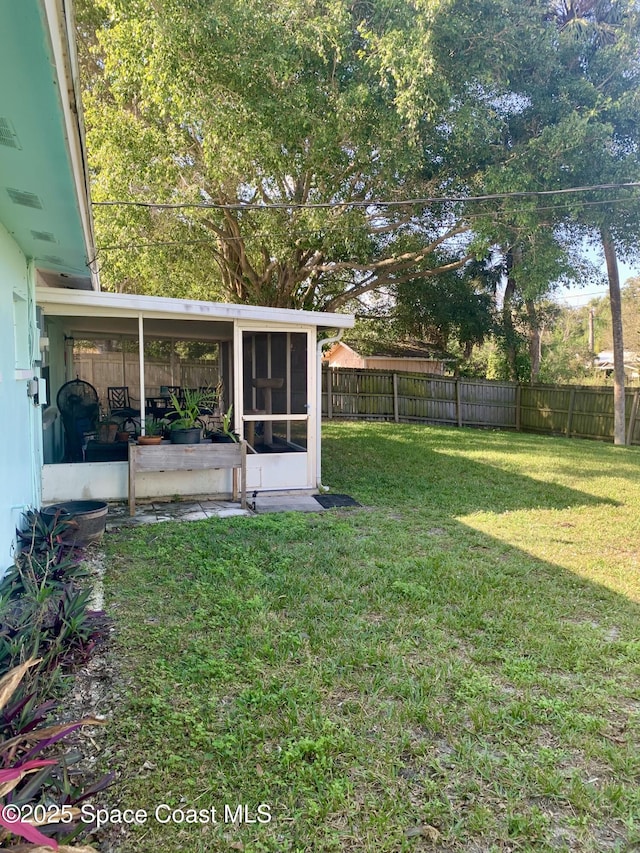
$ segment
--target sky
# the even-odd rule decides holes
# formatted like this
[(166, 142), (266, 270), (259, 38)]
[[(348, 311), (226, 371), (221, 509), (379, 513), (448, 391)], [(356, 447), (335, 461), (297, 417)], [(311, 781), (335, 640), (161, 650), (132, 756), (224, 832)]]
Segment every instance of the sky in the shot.
[[(561, 304), (571, 307), (579, 307), (589, 303), (592, 299), (608, 294), (608, 287), (605, 282), (601, 287), (591, 284), (583, 287), (561, 288), (556, 295), (556, 301)], [(620, 282), (623, 287), (628, 278), (640, 275), (640, 271), (637, 265), (633, 266), (619, 261), (619, 268)], [(603, 260), (600, 267), (605, 281), (606, 281), (606, 266)]]

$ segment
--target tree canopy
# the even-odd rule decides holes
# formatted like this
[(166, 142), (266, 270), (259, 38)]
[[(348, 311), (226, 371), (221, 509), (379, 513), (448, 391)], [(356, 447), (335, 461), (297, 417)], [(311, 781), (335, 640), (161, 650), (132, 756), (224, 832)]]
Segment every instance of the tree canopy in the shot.
[[(592, 275), (574, 249), (584, 238), (630, 257), (636, 248), (639, 217), (635, 191), (598, 191), (555, 197), (513, 195), (635, 180), (640, 177), (638, 126), (638, 15), (634, 0), (271, 0), (78, 0), (78, 28), (99, 257), (103, 281), (109, 288), (320, 310), (350, 309), (382, 292), (396, 303), (405, 329), (419, 329), (444, 343), (455, 337), (465, 353), (493, 330), (505, 351), (512, 378), (518, 376), (516, 350), (527, 337), (532, 377), (537, 375), (550, 288)], [(500, 314), (486, 296), (501, 288), (480, 283), (478, 270), (507, 282)]]
[[(491, 69), (516, 66), (531, 47), (518, 21), (532, 11), (509, 2), (452, 2), (448, 0), (401, 0), (397, 3), (293, 0), (286, 2), (198, 0), (81, 0), (78, 15), (94, 201), (194, 205), (175, 209), (120, 204), (95, 208), (103, 280), (117, 289), (171, 290), (288, 307), (335, 309), (370, 291), (438, 275), (433, 251), (455, 240), (456, 253), (444, 270), (459, 267), (485, 247), (460, 238), (472, 231), (462, 203), (379, 205), (377, 201), (401, 202), (412, 198), (459, 197), (484, 186), (484, 172), (504, 156), (494, 142), (514, 104), (498, 102), (504, 88)], [(507, 35), (500, 15), (507, 8), (511, 17)]]

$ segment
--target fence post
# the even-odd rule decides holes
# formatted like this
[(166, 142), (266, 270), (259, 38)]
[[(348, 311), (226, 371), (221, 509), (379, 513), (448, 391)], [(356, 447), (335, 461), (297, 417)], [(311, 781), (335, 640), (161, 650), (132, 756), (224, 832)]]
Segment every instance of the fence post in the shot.
[(394, 372), (392, 376), (393, 386), (393, 402), (394, 420), (397, 424), (399, 421), (399, 415), (398, 392), (398, 374)]
[(332, 419), (333, 415), (332, 396), (332, 392), (333, 380), (332, 382), (333, 372), (332, 367), (328, 365), (326, 374), (327, 376), (327, 418)]
[(515, 427), (516, 431), (521, 431), (521, 406), (522, 388), (519, 382), (516, 387), (515, 408)]
[(634, 393), (628, 428), (626, 440), (626, 444), (630, 446), (633, 442), (633, 439), (640, 400), (640, 390), (636, 389)]
[(461, 397), (460, 378), (456, 376), (455, 381), (456, 405), (456, 412), (457, 426), (461, 428), (463, 424), (462, 417), (462, 404)]
[(575, 403), (576, 390), (575, 388), (571, 388), (568, 408), (566, 430), (567, 437), (570, 437), (571, 433), (572, 421)]

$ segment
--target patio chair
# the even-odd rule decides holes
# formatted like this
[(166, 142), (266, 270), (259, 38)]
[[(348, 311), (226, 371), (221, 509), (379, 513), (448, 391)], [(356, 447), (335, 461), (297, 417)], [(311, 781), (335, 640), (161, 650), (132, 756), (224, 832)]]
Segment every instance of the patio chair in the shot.
[(140, 417), (140, 410), (133, 407), (130, 399), (128, 386), (110, 386), (107, 390), (108, 406), (110, 416), (117, 419), (121, 419), (121, 427), (126, 428), (127, 424), (133, 427), (137, 435), (138, 427), (136, 419)]
[(183, 396), (183, 390), (181, 386), (160, 385), (160, 395), (163, 396), (168, 397), (173, 394), (179, 399), (177, 400), (182, 400)]

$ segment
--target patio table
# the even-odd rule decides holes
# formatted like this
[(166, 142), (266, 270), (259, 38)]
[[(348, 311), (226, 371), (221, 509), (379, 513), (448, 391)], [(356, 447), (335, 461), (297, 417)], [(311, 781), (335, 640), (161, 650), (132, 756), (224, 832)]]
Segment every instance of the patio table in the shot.
[(168, 411), (172, 410), (171, 399), (167, 396), (156, 396), (152, 397), (147, 397), (145, 403), (146, 412), (152, 415), (156, 419), (160, 419), (164, 417)]

